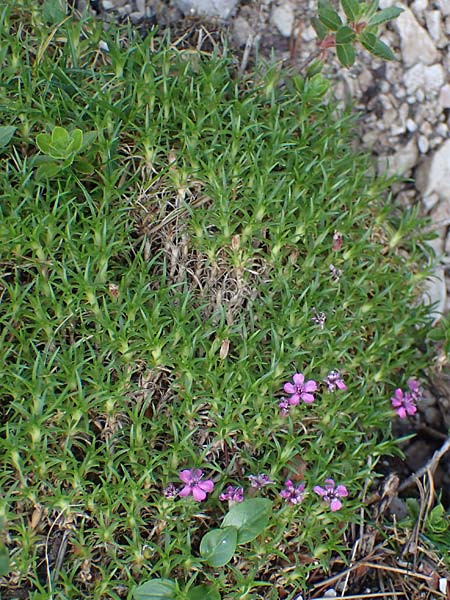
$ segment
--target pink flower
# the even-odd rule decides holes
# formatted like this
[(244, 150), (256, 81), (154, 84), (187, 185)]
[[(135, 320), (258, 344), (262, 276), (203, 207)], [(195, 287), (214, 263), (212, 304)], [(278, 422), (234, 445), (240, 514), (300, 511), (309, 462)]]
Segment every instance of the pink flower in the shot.
[(234, 503), (239, 503), (244, 500), (244, 496), (243, 487), (228, 485), (224, 492), (220, 494), (219, 499), (222, 501), (228, 501)]
[(296, 373), (293, 377), (293, 383), (289, 382), (284, 384), (284, 390), (287, 394), (291, 394), (288, 400), (290, 405), (297, 405), (301, 400), (306, 403), (312, 403), (314, 400), (314, 395), (310, 392), (315, 392), (317, 389), (317, 383), (312, 380), (305, 381), (305, 376), (301, 373)]
[(172, 483), (169, 483), (167, 487), (163, 490), (163, 495), (168, 498), (175, 498), (178, 494), (178, 490), (176, 486)]
[(280, 409), (280, 415), (285, 416), (286, 416), (289, 414), (290, 406), (289, 401), (285, 398), (283, 398), (278, 404), (278, 405)]
[(343, 485), (335, 486), (335, 483), (333, 479), (325, 479), (325, 489), (320, 486), (316, 486), (313, 488), (315, 493), (322, 497), (324, 501), (330, 505), (330, 509), (334, 512), (338, 510), (342, 507), (342, 503), (339, 498), (347, 497), (348, 493), (347, 488)]
[(285, 488), (280, 492), (280, 496), (288, 502), (292, 504), (299, 504), (304, 500), (304, 495), (305, 485), (301, 484), (294, 486), (293, 482), (289, 479), (285, 481)]
[(348, 389), (342, 378), (338, 370), (331, 370), (323, 381), (328, 385), (328, 390), (333, 393), (336, 389), (343, 390)]
[(191, 494), (196, 501), (202, 501), (206, 498), (207, 494), (213, 491), (214, 487), (214, 482), (211, 480), (202, 481), (203, 473), (201, 469), (187, 469), (182, 471), (178, 474), (180, 478), (185, 485), (179, 493), (179, 496), (187, 496)]
[(251, 487), (253, 487), (259, 489), (263, 487), (272, 483), (274, 482), (269, 478), (269, 476), (263, 473), (261, 473), (257, 475), (249, 475), (248, 478), (250, 482)]
[(418, 381), (412, 378), (408, 379), (407, 384), (410, 390), (411, 395), (414, 400), (418, 400), (421, 399), (422, 395), (422, 390)]
[(417, 408), (415, 404), (415, 399), (412, 394), (408, 392), (404, 392), (399, 388), (397, 388), (394, 393), (394, 396), (391, 397), (391, 403), (393, 407), (396, 411), (401, 420), (409, 415), (413, 415), (417, 412)]

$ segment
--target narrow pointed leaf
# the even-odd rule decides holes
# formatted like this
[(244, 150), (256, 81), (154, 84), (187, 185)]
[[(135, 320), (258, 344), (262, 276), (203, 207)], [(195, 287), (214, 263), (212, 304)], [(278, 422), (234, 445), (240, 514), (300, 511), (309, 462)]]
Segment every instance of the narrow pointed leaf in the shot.
[(328, 30), (323, 23), (322, 24), (316, 16), (311, 19), (311, 23), (319, 39), (319, 40), (323, 40), (326, 36), (328, 32)]
[(372, 33), (364, 31), (360, 34), (359, 39), (360, 43), (372, 54), (376, 56), (385, 60), (395, 60), (396, 58), (394, 54), (390, 48), (383, 42), (379, 39)]
[(132, 593), (134, 600), (176, 600), (176, 585), (172, 580), (166, 579), (154, 579), (143, 584), (133, 589)]
[(384, 9), (378, 12), (369, 19), (368, 24), (370, 26), (379, 25), (390, 20), (397, 18), (403, 11), (403, 9), (399, 7), (393, 6)]
[(353, 22), (357, 22), (360, 12), (360, 6), (358, 0), (341, 0), (341, 4), (348, 21)]
[(336, 46), (336, 50), (337, 56), (342, 66), (346, 67), (350, 67), (354, 64), (356, 56), (355, 50), (352, 44), (341, 44)]
[(200, 545), (200, 553), (210, 566), (215, 567), (221, 567), (228, 563), (231, 559), (235, 551), (237, 543), (237, 537), (238, 533), (236, 527), (227, 527), (219, 529), (214, 529), (208, 532), (202, 539)]
[(262, 498), (253, 498), (234, 505), (225, 516), (221, 527), (235, 527), (238, 531), (237, 544), (243, 544), (253, 540), (266, 529), (268, 522), (268, 517), (272, 508), (272, 501)]

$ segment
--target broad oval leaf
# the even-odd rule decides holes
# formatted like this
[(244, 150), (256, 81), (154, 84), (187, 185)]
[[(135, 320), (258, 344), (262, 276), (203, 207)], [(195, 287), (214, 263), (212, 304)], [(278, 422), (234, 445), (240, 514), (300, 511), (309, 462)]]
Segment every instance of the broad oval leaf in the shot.
[(64, 128), (59, 126), (55, 126), (52, 132), (51, 137), (51, 142), (54, 147), (59, 150), (66, 150), (67, 147), (70, 141), (69, 132)]
[(272, 508), (272, 501), (262, 498), (253, 498), (234, 505), (225, 516), (222, 525), (225, 528), (230, 526), (236, 528), (238, 533), (237, 538), (237, 544), (243, 544), (253, 540), (266, 529), (268, 522), (268, 517)]
[(336, 46), (336, 53), (339, 60), (343, 67), (350, 67), (354, 64), (356, 56), (355, 50), (352, 44), (341, 44)]
[(382, 10), (378, 12), (369, 19), (368, 26), (379, 25), (385, 22), (396, 18), (404, 11), (401, 7), (391, 6)]
[(0, 148), (4, 147), (9, 143), (17, 128), (14, 126), (0, 126)]
[(210, 566), (215, 567), (223, 566), (230, 561), (236, 549), (238, 533), (235, 527), (232, 526), (223, 528), (210, 530), (202, 539), (200, 545), (200, 554)]
[(153, 579), (134, 588), (132, 592), (133, 598), (136, 600), (176, 600), (176, 586), (175, 582), (169, 579)]
[(45, 154), (50, 154), (51, 148), (51, 137), (49, 134), (41, 133), (36, 136), (36, 143), (40, 151)]
[(391, 49), (383, 42), (379, 39), (372, 33), (364, 31), (359, 35), (359, 40), (364, 47), (372, 54), (376, 56), (385, 60), (395, 60), (395, 56)]
[(348, 44), (354, 41), (356, 36), (355, 32), (348, 26), (342, 26), (336, 33), (336, 44)]
[(341, 0), (341, 4), (345, 14), (347, 18), (350, 22), (356, 22), (360, 14), (360, 6), (358, 0)]
[(187, 595), (187, 600), (221, 600), (221, 597), (218, 591), (204, 584), (202, 584), (190, 589)]
[(343, 24), (341, 19), (338, 13), (332, 8), (326, 7), (322, 7), (324, 8), (319, 8), (318, 15), (319, 20), (330, 30), (335, 31), (339, 29)]

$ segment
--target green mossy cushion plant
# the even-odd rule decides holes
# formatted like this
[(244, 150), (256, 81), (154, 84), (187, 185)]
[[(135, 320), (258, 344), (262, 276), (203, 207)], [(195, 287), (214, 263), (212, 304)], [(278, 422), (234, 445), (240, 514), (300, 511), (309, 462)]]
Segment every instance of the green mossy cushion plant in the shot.
[(308, 586), (309, 573), (338, 552), (345, 554), (347, 528), (356, 521), (378, 457), (394, 449), (390, 436), (393, 391), (422, 370), (426, 360), (419, 351), (427, 326), (427, 313), (420, 303), (419, 285), (426, 275), (427, 259), (416, 214), (394, 214), (387, 191), (388, 182), (375, 178), (368, 159), (351, 148), (354, 119), (326, 99), (327, 84), (320, 74), (306, 80), (296, 77), (282, 84), (275, 68), (253, 79), (237, 81), (229, 58), (180, 51), (151, 33), (144, 41), (131, 31), (103, 30), (100, 23), (69, 18), (53, 28), (43, 27), (39, 10), (8, 1), (2, 9), (0, 28), (2, 59), (0, 102), (4, 143), (1, 152), (1, 420), (3, 552), (9, 555), (0, 590), (29, 592), (29, 598), (228, 598), (292, 598)]

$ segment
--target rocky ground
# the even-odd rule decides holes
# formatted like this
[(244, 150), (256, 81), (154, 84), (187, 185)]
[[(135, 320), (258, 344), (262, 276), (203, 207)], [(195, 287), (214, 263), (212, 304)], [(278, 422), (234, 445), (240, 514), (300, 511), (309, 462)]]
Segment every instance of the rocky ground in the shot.
[[(436, 306), (435, 315), (436, 323), (450, 308), (450, 0), (420, 0), (408, 1), (380, 0), (381, 9), (394, 4), (405, 9), (399, 18), (385, 27), (382, 38), (396, 53), (398, 61), (389, 63), (376, 59), (361, 49), (356, 64), (350, 69), (340, 69), (331, 55), (328, 74), (333, 78), (335, 95), (344, 103), (353, 101), (361, 114), (359, 138), (362, 148), (367, 149), (376, 157), (379, 170), (402, 175), (408, 180), (394, 188), (397, 203), (408, 206), (418, 205), (422, 214), (430, 216), (438, 237), (430, 242), (437, 256), (435, 277), (430, 280), (427, 295)], [(100, 0), (94, 1), (78, 0), (78, 10), (90, 10), (105, 20), (128, 20), (142, 29), (155, 25), (177, 31), (188, 30), (196, 34), (197, 44), (207, 43), (212, 31), (224, 33), (230, 41), (243, 68), (252, 64), (257, 54), (268, 57), (273, 53), (276, 59), (296, 68), (316, 49), (316, 34), (310, 23), (317, 10), (317, 0)], [(405, 444), (406, 462), (395, 465), (403, 477), (418, 470), (446, 440), (450, 426), (450, 375), (445, 374), (445, 357), (427, 389), (419, 414), (405, 425), (397, 427), (397, 434), (418, 433), (414, 440)], [(445, 503), (450, 504), (450, 460), (447, 454), (441, 461), (435, 476), (437, 486), (443, 488)]]

